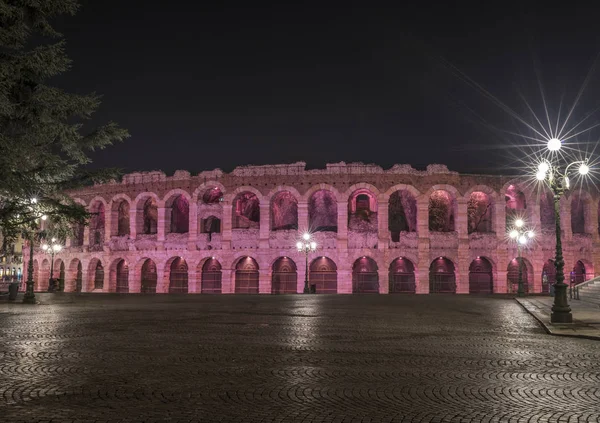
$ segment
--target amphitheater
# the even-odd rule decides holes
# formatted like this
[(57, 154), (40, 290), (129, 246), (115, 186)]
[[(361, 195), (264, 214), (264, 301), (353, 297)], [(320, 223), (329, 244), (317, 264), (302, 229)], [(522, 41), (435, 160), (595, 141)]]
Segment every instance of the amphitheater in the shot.
[[(88, 225), (75, 228), (75, 235), (55, 257), (53, 277), (63, 279), (65, 291), (86, 292), (223, 294), (230, 293), (259, 294), (302, 293), (306, 273), (316, 293), (418, 293), (516, 293), (519, 266), (521, 262), (525, 288), (529, 293), (545, 293), (554, 281), (555, 226), (552, 195), (531, 181), (507, 176), (458, 174), (437, 163), (419, 171), (408, 165), (395, 165), (389, 169), (360, 163), (327, 164), (325, 168), (307, 170), (304, 162), (291, 164), (236, 167), (230, 174), (220, 170), (204, 171), (193, 177), (188, 171), (176, 171), (172, 177), (158, 171), (127, 174), (121, 180), (69, 192), (76, 202), (84, 204), (93, 215)], [(600, 264), (598, 193), (579, 190), (564, 194), (560, 204), (566, 282), (579, 282), (595, 276), (594, 270)], [(521, 217), (535, 234), (519, 261), (516, 246), (506, 235), (515, 219)], [(47, 290), (50, 273), (50, 256), (37, 249), (34, 258), (35, 290)], [(308, 231), (318, 248), (307, 256), (297, 251), (296, 243)]]

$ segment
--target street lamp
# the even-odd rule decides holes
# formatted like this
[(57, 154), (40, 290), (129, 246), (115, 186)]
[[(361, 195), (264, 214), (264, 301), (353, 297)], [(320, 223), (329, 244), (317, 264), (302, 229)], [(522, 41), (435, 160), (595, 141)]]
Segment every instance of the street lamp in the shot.
[(528, 243), (535, 235), (533, 231), (529, 229), (525, 228), (525, 223), (521, 218), (514, 220), (514, 226), (509, 232), (509, 237), (516, 242), (517, 246), (518, 258), (518, 290), (517, 295), (520, 297), (524, 296), (523, 275), (523, 261), (521, 255), (521, 251)]
[(310, 293), (308, 282), (308, 274), (309, 270), (308, 265), (308, 256), (310, 252), (314, 252), (317, 247), (316, 241), (311, 241), (311, 237), (309, 233), (304, 233), (302, 237), (302, 241), (298, 241), (296, 245), (299, 252), (304, 252), (305, 254), (306, 267), (305, 274), (305, 283), (303, 293), (306, 294)]
[[(551, 323), (572, 323), (572, 316), (571, 309), (568, 303), (567, 294), (567, 284), (564, 283), (564, 260), (562, 250), (561, 234), (560, 211), (560, 199), (564, 193), (570, 188), (570, 182), (569, 175), (575, 174), (575, 167), (577, 167), (577, 173), (582, 176), (588, 174), (590, 170), (587, 157), (585, 160), (576, 160), (564, 165), (564, 172), (561, 167), (561, 163), (553, 163), (550, 161), (543, 161), (539, 164), (536, 175), (537, 180), (545, 183), (553, 193), (554, 206), (556, 246), (555, 262), (556, 272), (555, 293), (551, 316)], [(552, 153), (558, 152), (561, 148), (562, 144), (560, 140), (556, 138), (552, 138), (548, 143), (548, 150)], [(558, 156), (556, 153), (556, 162), (558, 162)]]
[(43, 251), (51, 256), (51, 267), (49, 279), (49, 290), (54, 290), (53, 285), (53, 276), (54, 260), (54, 256), (62, 250), (62, 246), (58, 243), (57, 243), (55, 238), (51, 238), (51, 244), (43, 244), (41, 248)]
[[(38, 221), (38, 218), (34, 218), (30, 224), (31, 226), (29, 232), (29, 260), (27, 270), (26, 290), (23, 299), (23, 303), (32, 304), (36, 304), (36, 300), (34, 292), (34, 283), (33, 276), (34, 268), (33, 264), (34, 256), (34, 245)], [(30, 201), (29, 209), (35, 217), (36, 213), (35, 209), (38, 202), (34, 196)], [(42, 220), (47, 220), (47, 215), (37, 215)]]

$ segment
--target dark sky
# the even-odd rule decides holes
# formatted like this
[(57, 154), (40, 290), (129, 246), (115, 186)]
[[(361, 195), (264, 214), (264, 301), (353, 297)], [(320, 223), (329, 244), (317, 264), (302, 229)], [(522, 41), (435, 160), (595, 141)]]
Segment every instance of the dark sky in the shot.
[[(370, 2), (345, 3), (345, 7), (327, 7), (325, 3), (292, 2), (297, 4), (242, 2), (96, 0), (84, 2), (77, 16), (59, 20), (58, 27), (66, 37), (74, 68), (54, 82), (65, 89), (82, 93), (95, 91), (105, 96), (94, 122), (114, 120), (129, 130), (133, 136), (124, 143), (94, 155), (94, 166), (117, 166), (129, 171), (161, 169), (169, 173), (181, 168), (193, 172), (220, 167), (227, 172), (237, 165), (286, 163), (305, 160), (309, 167), (322, 167), (326, 162), (361, 161), (388, 167), (395, 163), (409, 163), (419, 168), (431, 163), (445, 163), (453, 170), (465, 172), (505, 172), (515, 151), (496, 147), (517, 142), (513, 137), (495, 132), (479, 122), (473, 112), (500, 129), (524, 131), (491, 101), (463, 82), (446, 63), (451, 63), (519, 113), (526, 114), (518, 94), (533, 102), (536, 112), (542, 113), (536, 69), (540, 71), (553, 113), (561, 97), (571, 103), (600, 49), (599, 11), (583, 2), (560, 2), (560, 9), (547, 2), (529, 6), (514, 6), (506, 2), (497, 2), (499, 6), (455, 7), (452, 1), (443, 6), (424, 1), (394, 8), (369, 7)], [(575, 113), (577, 119), (600, 103), (596, 71)]]

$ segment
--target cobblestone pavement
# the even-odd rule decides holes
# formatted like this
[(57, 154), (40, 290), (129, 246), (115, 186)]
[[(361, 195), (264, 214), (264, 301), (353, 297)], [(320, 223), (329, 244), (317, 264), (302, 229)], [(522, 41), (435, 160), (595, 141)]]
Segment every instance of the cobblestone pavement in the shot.
[(398, 421), (449, 422), (547, 422), (600, 421), (600, 341), (548, 336), (514, 299), (465, 296), (338, 295), (334, 296), (160, 296), (66, 295), (67, 302), (33, 306), (0, 304), (0, 422), (38, 421), (125, 422), (394, 422)]

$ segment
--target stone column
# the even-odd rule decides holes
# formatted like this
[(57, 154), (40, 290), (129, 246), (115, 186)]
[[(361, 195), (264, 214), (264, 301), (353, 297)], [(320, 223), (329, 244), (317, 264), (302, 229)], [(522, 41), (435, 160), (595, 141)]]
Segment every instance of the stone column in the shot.
[(168, 230), (166, 227), (166, 214), (169, 209), (163, 206), (158, 206), (157, 210), (158, 214), (157, 225), (157, 241), (164, 242), (166, 238), (166, 234)]
[(234, 293), (235, 291), (235, 287), (233, 279), (233, 273), (234, 271), (230, 269), (222, 269), (222, 282), (221, 280), (222, 288), (222, 294), (227, 294)]
[[(348, 215), (347, 202), (345, 201), (342, 202), (338, 201), (337, 206), (337, 226), (338, 230), (337, 235), (337, 248), (340, 250), (347, 250), (348, 240)], [(338, 286), (338, 293), (339, 291), (339, 284)]]
[(259, 293), (262, 294), (271, 294), (272, 292), (271, 275), (271, 270), (269, 269), (259, 269)]
[(189, 262), (188, 265), (188, 292), (191, 293), (201, 293), (201, 285), (198, 277), (199, 275), (196, 268), (192, 266), (189, 266)]
[(535, 248), (530, 251), (531, 262), (533, 269), (533, 275), (529, 275), (529, 293), (542, 293), (542, 272), (544, 263), (543, 256), (543, 251), (539, 248)]
[(188, 250), (195, 251), (196, 249), (196, 243), (198, 236), (198, 205), (196, 201), (189, 203), (189, 220), (188, 243)]
[[(105, 214), (104, 231), (104, 241), (106, 242), (110, 241), (110, 240), (113, 235), (112, 231), (114, 214), (112, 208), (112, 202), (106, 206)], [(116, 226), (116, 229), (118, 229), (118, 222)], [(114, 234), (116, 235), (117, 230)], [(117, 214), (118, 217), (118, 211)]]
[(496, 276), (494, 280), (494, 293), (508, 293), (507, 269), (509, 262), (508, 252), (504, 244), (499, 244), (497, 251)]
[(84, 252), (89, 250), (90, 240), (90, 229), (89, 225), (85, 225), (84, 228), (83, 245), (84, 249), (83, 247)]
[(306, 231), (310, 229), (309, 225), (308, 204), (307, 202), (299, 201), (298, 204), (298, 226), (299, 236)]
[(259, 247), (262, 249), (269, 249), (270, 220), (270, 201), (268, 198), (264, 198), (260, 205), (260, 217), (259, 240)]
[[(130, 209), (129, 213), (130, 225), (130, 238), (134, 240), (136, 239), (137, 235), (137, 222), (137, 214), (138, 212), (134, 204)], [(143, 216), (143, 211), (141, 211), (141, 212)]]
[(416, 293), (419, 294), (429, 294), (429, 280), (430, 252), (429, 227), (429, 197), (423, 194), (416, 198), (417, 206), (417, 222), (418, 244), (418, 263), (414, 263), (417, 271), (415, 275)]
[(494, 205), (494, 230), (498, 239), (500, 240), (504, 240), (506, 231), (505, 225), (506, 221), (506, 213), (505, 202), (498, 199)]
[(379, 240), (378, 245), (378, 249), (382, 250), (386, 249), (389, 245), (390, 237), (390, 233), (388, 225), (389, 216), (389, 212), (388, 203), (384, 195), (380, 195), (378, 199), (378, 238)]
[(231, 248), (232, 232), (232, 202), (227, 200), (223, 201), (222, 230), (222, 249), (226, 250)]
[(469, 294), (469, 269), (471, 260), (469, 246), (469, 239), (459, 238), (458, 259), (458, 265), (455, 270), (456, 274), (456, 294)]
[(337, 294), (352, 294), (352, 272), (347, 270), (339, 270), (338, 266), (337, 277)]
[(157, 282), (156, 293), (168, 293), (169, 287), (169, 271), (165, 272), (165, 262), (160, 262), (162, 263), (157, 263), (156, 267), (157, 277)]
[(467, 204), (467, 200), (463, 198), (457, 198), (457, 212), (455, 218), (455, 228), (458, 234), (459, 240), (464, 239), (468, 239), (468, 223)]
[(379, 269), (378, 271), (379, 283), (379, 293), (382, 294), (388, 294), (389, 292), (389, 274), (388, 270), (383, 269)]
[(136, 272), (136, 268), (135, 263), (130, 263), (128, 276), (129, 292), (132, 293), (141, 293), (141, 267), (140, 272)]

